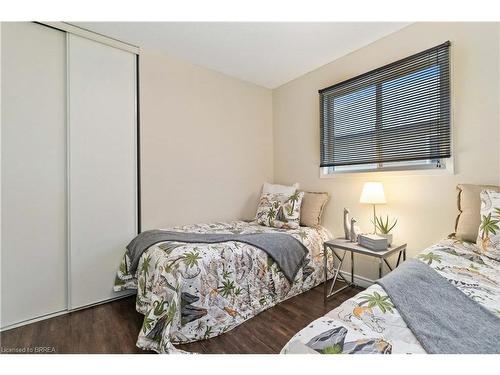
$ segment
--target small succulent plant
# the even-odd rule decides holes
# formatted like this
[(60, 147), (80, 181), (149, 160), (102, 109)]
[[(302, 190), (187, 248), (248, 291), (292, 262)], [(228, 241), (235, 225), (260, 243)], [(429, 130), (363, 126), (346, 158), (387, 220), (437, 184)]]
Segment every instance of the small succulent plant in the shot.
[(390, 221), (388, 215), (387, 215), (385, 219), (381, 216), (377, 217), (375, 217), (375, 222), (373, 223), (378, 231), (382, 234), (388, 234), (396, 225), (398, 221), (396, 217), (394, 220)]

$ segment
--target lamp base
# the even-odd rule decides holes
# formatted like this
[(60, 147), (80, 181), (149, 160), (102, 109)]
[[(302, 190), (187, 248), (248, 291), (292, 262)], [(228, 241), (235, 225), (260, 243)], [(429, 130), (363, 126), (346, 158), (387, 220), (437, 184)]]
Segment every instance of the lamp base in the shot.
[(376, 206), (377, 205), (373, 204), (373, 221), (374, 229), (373, 233), (376, 234), (377, 234), (376, 217)]

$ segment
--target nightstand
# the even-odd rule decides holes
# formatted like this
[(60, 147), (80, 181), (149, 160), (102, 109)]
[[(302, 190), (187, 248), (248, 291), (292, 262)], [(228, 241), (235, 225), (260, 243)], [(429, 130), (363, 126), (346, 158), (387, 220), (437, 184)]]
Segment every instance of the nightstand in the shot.
[[(397, 261), (395, 267), (399, 265), (401, 258), (406, 261), (406, 250), (407, 244), (394, 244), (384, 251), (374, 251), (361, 246), (357, 242), (352, 242), (343, 238), (338, 238), (324, 242), (324, 269), (325, 273), (324, 290), (324, 299), (325, 303), (331, 297), (348, 287), (355, 287), (354, 278), (354, 253), (370, 256), (378, 259), (378, 266), (379, 278), (381, 278), (383, 273), (383, 264), (386, 264), (391, 272), (393, 268), (386, 259), (393, 254), (398, 253)], [(350, 251), (351, 259), (351, 282), (347, 281), (345, 277), (340, 272), (346, 253)], [(329, 251), (332, 252), (334, 265), (333, 276), (329, 290), (328, 289), (328, 273), (329, 271), (327, 261)], [(336, 282), (339, 277), (347, 284), (336, 290), (334, 289)], [(334, 266), (337, 259), (338, 265)]]

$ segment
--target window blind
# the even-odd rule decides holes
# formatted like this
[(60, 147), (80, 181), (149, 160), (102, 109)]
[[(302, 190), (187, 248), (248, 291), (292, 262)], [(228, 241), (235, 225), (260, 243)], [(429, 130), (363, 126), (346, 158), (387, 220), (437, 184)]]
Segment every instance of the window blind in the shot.
[(321, 167), (354, 165), (406, 161), (447, 158), (451, 156), (450, 117), (450, 60), (449, 53), (450, 41), (332, 86), (319, 90), (320, 99)]

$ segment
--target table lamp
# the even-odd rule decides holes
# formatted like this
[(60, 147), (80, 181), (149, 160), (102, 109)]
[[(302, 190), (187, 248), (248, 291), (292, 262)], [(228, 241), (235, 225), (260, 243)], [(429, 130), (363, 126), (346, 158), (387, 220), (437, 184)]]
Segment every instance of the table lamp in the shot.
[(363, 187), (363, 189), (360, 198), (360, 203), (365, 204), (373, 204), (373, 215), (374, 233), (376, 233), (376, 204), (385, 204), (386, 200), (384, 192), (383, 184), (379, 182), (366, 182)]

